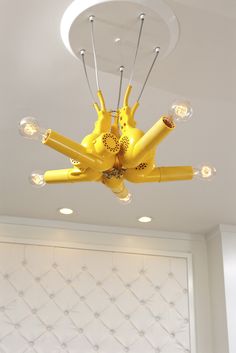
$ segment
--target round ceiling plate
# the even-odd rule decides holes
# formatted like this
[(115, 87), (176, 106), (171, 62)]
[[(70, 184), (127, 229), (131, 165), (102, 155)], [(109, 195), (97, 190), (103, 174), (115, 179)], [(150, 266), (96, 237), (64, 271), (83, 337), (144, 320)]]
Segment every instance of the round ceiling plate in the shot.
[(146, 73), (147, 69), (154, 58), (154, 49), (160, 46), (160, 53), (159, 58), (162, 59), (172, 52), (176, 45), (179, 35), (179, 25), (176, 17), (168, 5), (161, 0), (75, 0), (67, 9), (61, 21), (61, 35), (66, 48), (76, 57), (81, 59), (80, 51), (84, 48), (86, 64), (94, 68), (94, 63), (91, 38), (91, 25), (89, 18), (92, 14), (94, 17), (94, 25), (95, 43), (98, 62), (98, 69), (102, 71), (111, 73), (118, 74), (120, 66), (125, 66), (124, 75), (131, 71), (136, 48), (140, 24), (140, 15), (145, 14), (143, 29), (136, 66), (136, 70), (139, 74)]

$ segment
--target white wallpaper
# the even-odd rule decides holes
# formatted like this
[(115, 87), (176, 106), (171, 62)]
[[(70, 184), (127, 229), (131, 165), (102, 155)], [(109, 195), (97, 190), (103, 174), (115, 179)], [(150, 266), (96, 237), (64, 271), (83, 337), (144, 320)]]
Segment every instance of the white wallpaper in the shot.
[(89, 250), (32, 245), (24, 245), (0, 243), (0, 353), (121, 353), (125, 352), (136, 353), (184, 353), (191, 351), (190, 346), (189, 304), (187, 262), (186, 258)]

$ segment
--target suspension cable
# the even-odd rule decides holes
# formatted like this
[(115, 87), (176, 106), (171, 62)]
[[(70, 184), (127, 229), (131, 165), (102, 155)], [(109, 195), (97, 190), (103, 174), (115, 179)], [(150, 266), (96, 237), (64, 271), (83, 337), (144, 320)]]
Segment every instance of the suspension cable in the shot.
[(94, 17), (93, 15), (89, 17), (89, 20), (91, 24), (91, 34), (92, 46), (94, 59), (95, 71), (96, 80), (97, 88), (98, 92), (100, 90), (99, 79), (98, 75), (97, 58), (95, 46), (94, 33), (94, 21), (95, 15)]
[(96, 101), (93, 93), (91, 87), (88, 76), (85, 62), (85, 57), (84, 59), (85, 54), (85, 50), (83, 48), (81, 51), (80, 49), (80, 54), (82, 58), (83, 67), (87, 83), (90, 93), (91, 97), (94, 103)]
[(140, 43), (141, 36), (144, 22), (145, 14), (142, 13), (139, 18), (140, 18), (141, 22), (140, 23), (140, 28), (138, 38), (136, 49), (134, 60), (133, 64), (130, 78), (129, 83), (130, 86), (131, 84), (133, 79), (134, 73), (136, 62), (137, 57)]
[(153, 68), (155, 63), (160, 51), (160, 48), (158, 47), (156, 48), (155, 49), (155, 56), (150, 68), (147, 75), (142, 88), (137, 100), (137, 102), (139, 102), (143, 93), (145, 87), (149, 77)]
[(120, 104), (121, 92), (122, 88), (123, 76), (124, 66), (120, 66), (120, 78), (119, 89), (118, 98), (117, 107), (117, 111), (118, 111)]

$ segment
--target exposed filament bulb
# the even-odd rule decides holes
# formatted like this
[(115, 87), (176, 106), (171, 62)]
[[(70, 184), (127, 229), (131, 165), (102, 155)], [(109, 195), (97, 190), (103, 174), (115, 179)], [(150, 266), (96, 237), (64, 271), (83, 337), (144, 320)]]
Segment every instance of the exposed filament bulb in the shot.
[(191, 118), (193, 114), (193, 110), (191, 104), (187, 101), (177, 101), (173, 103), (170, 108), (170, 115), (175, 122), (187, 121)]
[(38, 122), (35, 118), (31, 117), (26, 117), (22, 119), (19, 124), (19, 131), (22, 136), (29, 139), (42, 140), (46, 132), (46, 129), (40, 127), (39, 123)]
[(30, 174), (29, 179), (30, 183), (34, 186), (39, 188), (45, 186), (46, 183), (45, 182), (43, 173), (40, 171), (34, 171)]
[(205, 165), (202, 165), (198, 168), (194, 168), (194, 176), (195, 176), (201, 179), (206, 180), (211, 180), (216, 174), (216, 169), (212, 166), (204, 164)]

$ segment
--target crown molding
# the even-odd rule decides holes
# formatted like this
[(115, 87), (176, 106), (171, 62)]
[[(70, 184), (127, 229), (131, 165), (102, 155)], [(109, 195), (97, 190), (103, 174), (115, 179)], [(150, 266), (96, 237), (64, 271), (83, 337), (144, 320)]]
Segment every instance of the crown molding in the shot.
[(195, 234), (176, 232), (170, 232), (158, 230), (147, 230), (139, 228), (132, 228), (118, 227), (95, 225), (85, 224), (70, 222), (47, 220), (28, 218), (23, 218), (4, 216), (0, 216), (0, 233), (4, 236), (20, 237), (21, 235), (29, 237), (29, 236), (34, 237), (46, 232), (52, 236), (60, 236), (60, 234), (65, 234), (65, 230), (69, 234), (74, 235), (80, 233), (87, 233), (101, 235), (115, 235), (130, 236), (169, 239), (182, 240), (199, 241), (204, 240), (204, 236), (201, 234)]
[(220, 227), (221, 234), (222, 233), (235, 233), (236, 235), (236, 225), (221, 224)]
[(212, 230), (206, 234), (205, 235), (206, 240), (210, 240), (217, 236), (221, 236), (225, 233), (234, 233), (236, 236), (236, 225), (220, 224)]
[(212, 230), (205, 234), (205, 237), (207, 241), (212, 239), (218, 236), (221, 236), (221, 229), (219, 224), (218, 226), (212, 229)]

